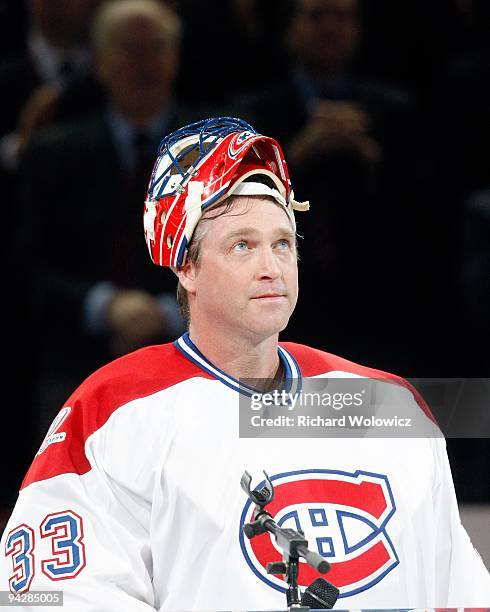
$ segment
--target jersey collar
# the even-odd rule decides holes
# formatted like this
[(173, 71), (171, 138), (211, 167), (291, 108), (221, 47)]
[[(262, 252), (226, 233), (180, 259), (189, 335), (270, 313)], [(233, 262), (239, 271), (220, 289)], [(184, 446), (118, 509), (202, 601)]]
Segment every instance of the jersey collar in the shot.
[[(247, 396), (257, 393), (254, 389), (224, 372), (212, 364), (199, 350), (190, 338), (189, 333), (186, 332), (174, 342), (175, 347), (187, 358), (192, 362), (227, 386), (236, 391)], [(278, 345), (278, 355), (285, 372), (285, 381), (284, 388), (287, 393), (296, 394), (301, 390), (302, 380), (301, 372), (298, 364), (292, 355), (284, 348)]]

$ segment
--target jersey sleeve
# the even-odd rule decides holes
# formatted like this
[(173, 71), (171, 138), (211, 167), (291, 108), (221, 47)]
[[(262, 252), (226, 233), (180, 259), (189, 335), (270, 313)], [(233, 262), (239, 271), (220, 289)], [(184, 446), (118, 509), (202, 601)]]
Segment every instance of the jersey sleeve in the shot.
[[(57, 416), (27, 475), (11, 517), (2, 535), (0, 561), (0, 590), (29, 595), (42, 591), (62, 591), (64, 609), (104, 612), (127, 610), (146, 612), (155, 609), (155, 597), (152, 585), (152, 562), (149, 533), (151, 500), (124, 488), (113, 476), (109, 464), (111, 455), (119, 455), (121, 467), (131, 460), (135, 471), (142, 466), (135, 465), (133, 448), (114, 450), (114, 441), (108, 438), (107, 428), (101, 427), (85, 440), (91, 428), (90, 416), (77, 398), (70, 406), (71, 413), (66, 419)], [(99, 411), (95, 419), (101, 419)]]
[(461, 522), (448, 458), (444, 439), (437, 439), (436, 444), (437, 478), (434, 484), (435, 514), (437, 521), (435, 571), (436, 581), (435, 598), (438, 606), (457, 607), (485, 607), (490, 605), (490, 575)]
[(17, 593), (63, 590), (65, 609), (104, 612), (124, 610), (145, 611), (154, 610), (151, 577), (151, 560), (145, 529), (122, 508), (101, 477), (92, 473), (89, 479), (72, 474), (59, 476), (31, 485), (21, 492), (11, 518), (3, 534), (0, 570), (1, 589)]

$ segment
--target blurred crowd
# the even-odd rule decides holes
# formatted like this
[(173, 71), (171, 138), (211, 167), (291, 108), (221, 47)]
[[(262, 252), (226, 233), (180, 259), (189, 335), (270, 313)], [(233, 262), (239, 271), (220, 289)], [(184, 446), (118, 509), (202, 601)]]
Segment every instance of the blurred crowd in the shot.
[[(0, 1), (0, 182), (6, 232), (4, 239), (3, 321), (5, 390), (4, 430), (12, 440), (4, 445), (0, 489), (0, 512), (8, 513), (23, 475), (59, 407), (87, 374), (111, 359), (148, 344), (171, 341), (184, 330), (175, 301), (175, 279), (171, 271), (151, 265), (144, 240), (141, 220), (145, 189), (160, 140), (167, 133), (193, 120), (220, 115), (240, 116), (283, 144), (297, 199), (310, 199), (310, 213), (297, 216), (300, 239), (300, 301), (282, 339), (306, 343), (361, 363), (408, 377), (489, 377), (490, 285), (490, 166), (486, 147), (490, 141), (490, 5), (482, 0), (240, 0), (27, 0), (19, 3)], [(448, 440), (458, 497), (467, 501), (490, 501), (490, 452), (488, 440)]]

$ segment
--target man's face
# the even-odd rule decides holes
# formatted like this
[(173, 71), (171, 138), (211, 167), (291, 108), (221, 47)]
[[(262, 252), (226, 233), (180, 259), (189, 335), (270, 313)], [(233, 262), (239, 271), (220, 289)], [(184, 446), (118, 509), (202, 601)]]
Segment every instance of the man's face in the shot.
[[(191, 325), (198, 325), (211, 333), (218, 330), (238, 339), (247, 338), (253, 342), (262, 341), (284, 329), (295, 307), (298, 293), (298, 277), (295, 235), (286, 212), (267, 197), (240, 197), (235, 199), (231, 211), (211, 221), (201, 242), (201, 258), (188, 291), (191, 309)], [(215, 208), (207, 216), (215, 216), (220, 210)]]
[(140, 117), (143, 121), (161, 112), (172, 93), (174, 78), (176, 74), (178, 61), (176, 48), (168, 41), (160, 23), (152, 20), (146, 15), (128, 17), (113, 26), (110, 35), (110, 40), (104, 48), (100, 50), (97, 60), (99, 78), (108, 91), (110, 99), (115, 107), (129, 117)]
[(357, 0), (298, 0), (298, 9), (291, 28), (291, 38), (293, 49), (302, 61), (313, 67), (327, 71), (335, 71), (342, 70), (351, 58), (357, 46), (360, 30), (359, 18), (357, 11)]

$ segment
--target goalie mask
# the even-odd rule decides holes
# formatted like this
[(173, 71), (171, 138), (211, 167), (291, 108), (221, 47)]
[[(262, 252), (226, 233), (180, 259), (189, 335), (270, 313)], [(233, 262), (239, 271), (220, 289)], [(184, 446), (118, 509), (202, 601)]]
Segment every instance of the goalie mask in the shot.
[[(186, 262), (187, 246), (204, 211), (223, 202), (229, 195), (262, 195), (271, 196), (284, 207), (295, 228), (294, 210), (307, 210), (310, 204), (295, 202), (287, 167), (281, 147), (276, 140), (257, 133), (254, 128), (243, 120), (226, 117), (220, 117), (200, 121), (181, 128), (164, 138), (159, 147), (159, 155), (155, 163), (149, 185), (144, 212), (144, 232), (150, 255), (154, 263), (161, 266), (180, 267)], [(270, 186), (252, 181), (255, 174), (268, 177)]]

